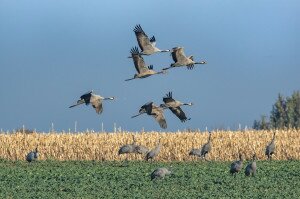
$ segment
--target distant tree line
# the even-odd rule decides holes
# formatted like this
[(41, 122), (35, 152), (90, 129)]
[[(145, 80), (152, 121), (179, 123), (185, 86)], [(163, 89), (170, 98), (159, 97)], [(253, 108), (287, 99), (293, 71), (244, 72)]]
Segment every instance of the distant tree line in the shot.
[(284, 97), (283, 95), (279, 94), (277, 99), (275, 103), (272, 107), (272, 108), (269, 119), (265, 114), (261, 116), (260, 120), (255, 120), (253, 124), (253, 128), (258, 130), (265, 129), (282, 129), (293, 128), (300, 129), (300, 91), (295, 91), (292, 95), (291, 97)]

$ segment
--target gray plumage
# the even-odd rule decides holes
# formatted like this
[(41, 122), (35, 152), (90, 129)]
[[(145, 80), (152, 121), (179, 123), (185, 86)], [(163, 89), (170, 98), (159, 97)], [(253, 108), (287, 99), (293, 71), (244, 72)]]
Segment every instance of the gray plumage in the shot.
[(26, 157), (26, 161), (30, 162), (35, 161), (38, 159), (38, 150), (36, 147), (35, 151), (32, 151), (28, 153)]
[(139, 24), (135, 26), (134, 30), (138, 44), (141, 50), (142, 50), (140, 54), (145, 55), (150, 55), (159, 52), (170, 52), (170, 50), (160, 50), (160, 49), (156, 47), (156, 40), (154, 36), (152, 36), (149, 40), (149, 38), (144, 31), (141, 26)]
[(124, 154), (135, 153), (136, 145), (132, 144), (125, 144), (127, 145), (123, 145), (122, 148), (121, 146), (118, 152), (119, 155)]
[(124, 154), (135, 153), (136, 151), (136, 146), (137, 148), (136, 141), (134, 135), (132, 135), (133, 139), (133, 140), (132, 144), (128, 144), (121, 146), (118, 152), (118, 155)]
[(130, 118), (132, 118), (136, 117), (145, 113), (148, 115), (153, 116), (155, 119), (159, 124), (161, 128), (166, 129), (167, 127), (167, 123), (164, 116), (163, 112), (164, 108), (159, 107), (153, 104), (155, 103), (151, 102), (148, 102), (141, 107), (139, 111), (139, 114), (135, 115)]
[(268, 158), (270, 161), (272, 158), (273, 153), (274, 155), (275, 149), (275, 136), (276, 132), (274, 131), (273, 137), (271, 141), (267, 146), (266, 148), (265, 155), (269, 157)]
[(192, 69), (193, 69), (195, 64), (206, 64), (206, 62), (205, 61), (197, 62), (194, 61), (193, 56), (191, 56), (187, 57), (184, 52), (183, 47), (177, 47), (173, 48), (171, 53), (174, 63), (172, 63), (170, 67), (162, 69), (165, 70), (176, 67), (187, 66), (187, 69), (191, 70)]
[(169, 169), (165, 168), (158, 168), (154, 170), (151, 174), (151, 180), (153, 180), (159, 178), (164, 178), (166, 176), (171, 174), (172, 173)]
[(99, 95), (94, 94), (93, 91), (89, 91), (81, 96), (77, 103), (69, 107), (70, 108), (72, 108), (76, 106), (80, 105), (84, 103), (87, 105), (92, 104), (92, 106), (96, 111), (97, 114), (101, 114), (103, 111), (103, 103), (102, 105), (103, 100), (113, 100), (116, 98), (112, 97), (103, 97)]
[(204, 144), (201, 148), (202, 149), (195, 149), (197, 148), (192, 149), (189, 153), (189, 155), (191, 155), (203, 158), (205, 159), (207, 154), (211, 151), (211, 132), (209, 132), (208, 142)]
[(162, 146), (160, 140), (159, 138), (158, 143), (155, 148), (151, 150), (146, 154), (145, 159), (147, 162), (149, 159), (153, 160), (155, 156), (156, 157), (159, 153), (160, 151)]
[(137, 72), (134, 76), (133, 78), (128, 79), (124, 80), (127, 81), (140, 78), (145, 78), (153, 75), (160, 74), (165, 74), (166, 72), (167, 71), (163, 71), (157, 72), (153, 70), (153, 65), (147, 66), (146, 65), (143, 58), (140, 53), (137, 47), (133, 47), (130, 52), (131, 52), (131, 56), (127, 58), (132, 58), (134, 63), (135, 68)]
[(135, 151), (137, 152), (135, 153), (142, 154), (147, 154), (149, 151), (150, 150), (146, 147), (141, 145), (137, 145)]
[(231, 174), (236, 176), (236, 173), (240, 172), (243, 166), (243, 158), (241, 154), (239, 154), (239, 160), (232, 163), (230, 167), (230, 172)]
[(192, 103), (184, 103), (174, 99), (172, 96), (172, 92), (169, 92), (163, 99), (164, 104), (161, 104), (160, 107), (165, 108), (170, 108), (168, 109), (172, 111), (173, 115), (174, 114), (182, 121), (180, 122), (184, 122), (191, 119), (192, 118), (187, 118), (185, 113), (184, 112), (181, 108), (180, 106), (189, 105), (187, 106), (191, 106), (194, 104)]
[(134, 153), (139, 154), (145, 154), (150, 150), (146, 147), (141, 145), (137, 145), (136, 142), (136, 140), (134, 136), (133, 137), (133, 142), (132, 144), (128, 144), (124, 145), (121, 147), (120, 148), (118, 152), (119, 155), (124, 154)]
[(190, 156), (194, 156), (201, 157), (201, 149), (192, 149), (189, 153)]
[(201, 158), (202, 156), (205, 160), (207, 154), (211, 151), (211, 132), (209, 132), (209, 135), (208, 142), (202, 146), (201, 151)]
[(256, 154), (254, 154), (253, 157), (252, 162), (249, 163), (245, 169), (245, 174), (246, 176), (250, 176), (252, 173), (252, 176), (255, 176), (256, 174), (256, 168), (257, 170), (256, 161)]

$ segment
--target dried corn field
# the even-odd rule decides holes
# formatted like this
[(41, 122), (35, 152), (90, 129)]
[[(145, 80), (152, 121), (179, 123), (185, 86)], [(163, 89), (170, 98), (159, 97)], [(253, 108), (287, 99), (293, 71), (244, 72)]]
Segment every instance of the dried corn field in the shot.
[[(78, 133), (74, 134), (64, 133), (37, 133), (25, 134), (21, 133), (7, 134), (0, 134), (0, 158), (11, 160), (24, 160), (26, 154), (31, 150), (38, 146), (41, 160), (51, 159), (56, 160), (124, 160), (127, 155), (118, 155), (119, 147), (125, 144), (132, 144), (134, 134), (137, 144), (146, 146), (151, 149), (156, 145), (158, 138), (161, 137), (161, 141), (163, 145), (162, 149), (156, 160), (163, 161), (189, 161), (196, 160), (196, 158), (188, 156), (189, 151), (193, 148), (200, 148), (203, 144), (207, 142), (208, 132), (148, 132), (138, 133), (123, 132), (119, 133)], [(264, 154), (266, 145), (269, 143), (273, 135), (273, 131), (255, 131), (250, 130), (246, 131), (216, 131), (212, 132), (212, 150), (207, 157), (208, 160), (221, 161), (227, 161), (237, 159), (239, 152), (243, 153), (246, 159), (250, 159), (254, 151), (257, 155), (258, 159), (262, 160), (266, 159)], [(276, 132), (276, 150), (273, 159), (277, 160), (300, 159), (300, 130), (281, 130)], [(128, 160), (142, 160), (144, 156), (137, 154), (128, 154)]]

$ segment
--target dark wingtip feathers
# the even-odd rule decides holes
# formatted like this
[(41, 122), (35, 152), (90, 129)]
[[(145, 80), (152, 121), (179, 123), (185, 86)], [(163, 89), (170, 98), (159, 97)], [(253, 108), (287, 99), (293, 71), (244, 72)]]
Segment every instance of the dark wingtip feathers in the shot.
[(169, 98), (172, 98), (172, 91), (170, 91), (170, 92), (165, 95)]
[(136, 46), (134, 47), (132, 47), (130, 51), (131, 54), (135, 55), (140, 53), (138, 47)]
[(140, 24), (137, 24), (134, 28), (134, 32), (137, 33), (144, 33), (144, 32)]
[(151, 43), (156, 42), (155, 36), (152, 36), (150, 39), (150, 41)]

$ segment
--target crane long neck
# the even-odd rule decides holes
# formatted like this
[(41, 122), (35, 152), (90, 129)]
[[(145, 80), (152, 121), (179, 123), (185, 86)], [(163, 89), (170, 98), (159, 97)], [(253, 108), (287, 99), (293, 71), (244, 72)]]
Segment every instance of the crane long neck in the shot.
[(275, 139), (275, 134), (274, 132), (273, 137), (271, 143), (274, 143)]
[(112, 97), (105, 97), (107, 98), (103, 98), (103, 100), (114, 100), (116, 98)]
[(208, 142), (212, 141), (211, 140), (211, 134), (209, 134)]
[(204, 61), (200, 61), (202, 62), (196, 62), (193, 64), (206, 64), (206, 62)]
[(168, 49), (166, 50), (159, 50), (159, 52), (170, 52), (170, 50)]

